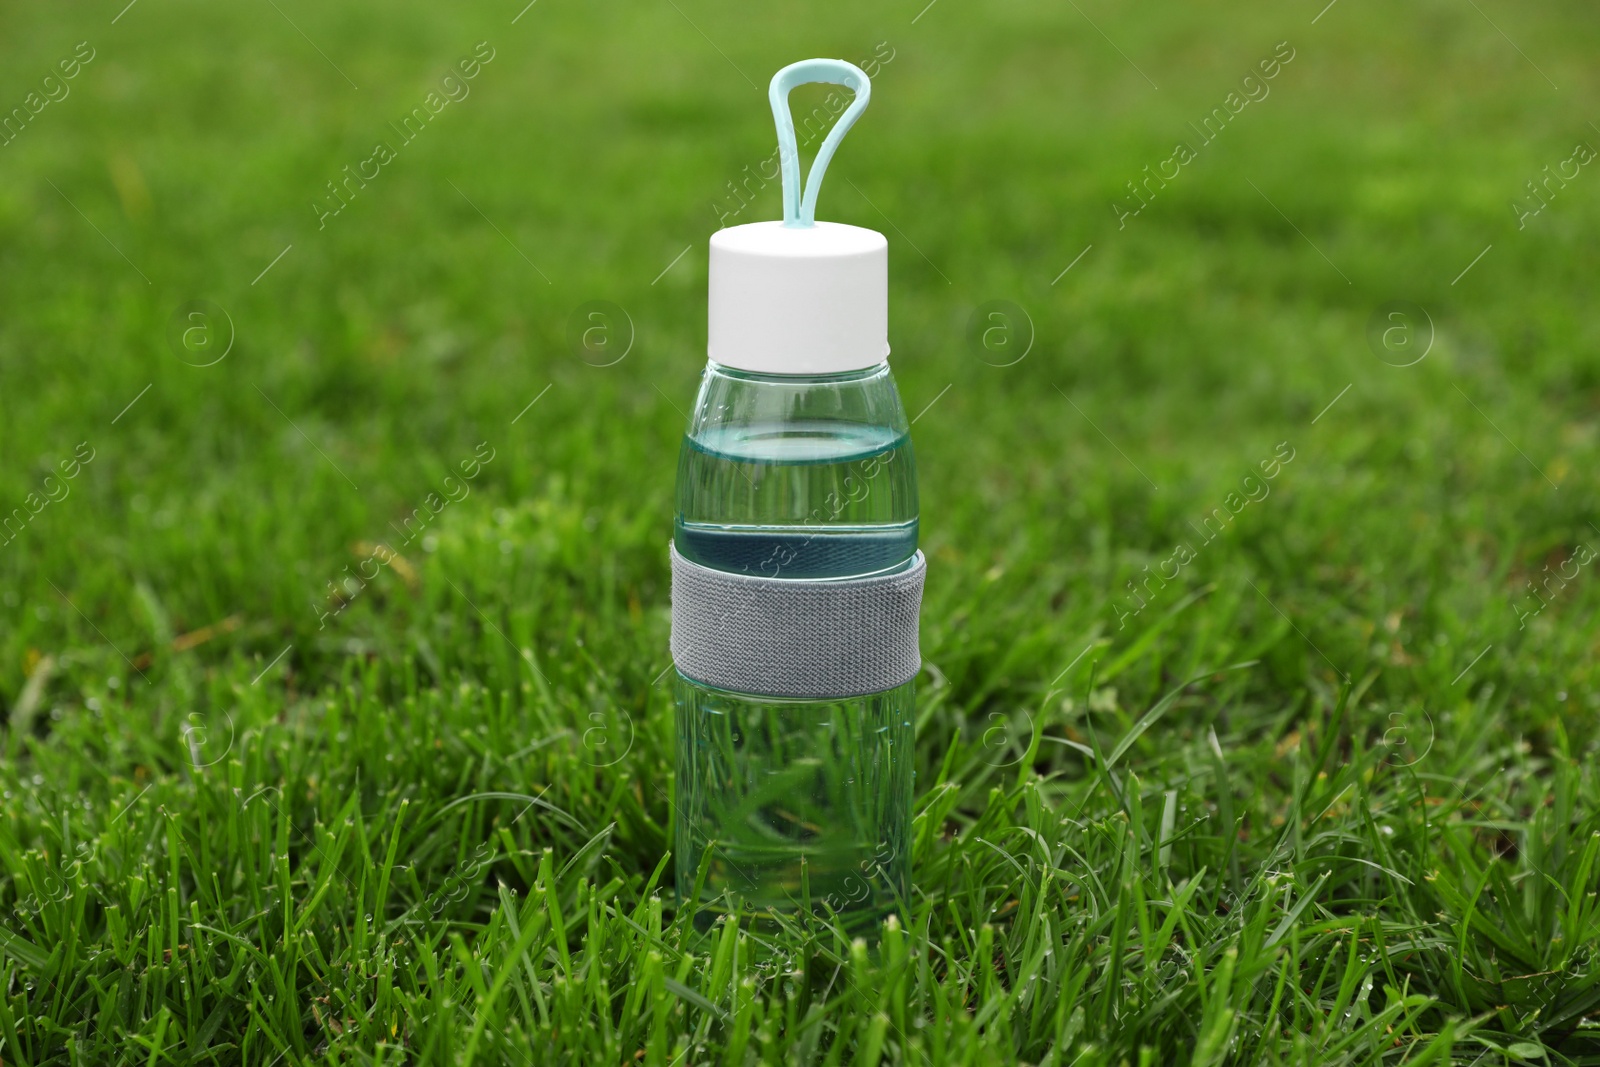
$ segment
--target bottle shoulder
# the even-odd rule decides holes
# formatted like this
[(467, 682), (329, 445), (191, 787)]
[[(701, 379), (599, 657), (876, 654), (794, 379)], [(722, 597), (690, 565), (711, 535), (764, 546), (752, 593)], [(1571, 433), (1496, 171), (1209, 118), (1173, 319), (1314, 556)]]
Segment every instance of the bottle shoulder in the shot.
[(773, 375), (742, 371), (709, 362), (703, 374), (687, 433), (688, 439), (721, 450), (742, 439), (763, 447), (783, 447), (782, 442), (816, 437), (822, 428), (832, 428), (820, 438), (839, 438), (842, 446), (881, 451), (909, 433), (909, 423), (887, 362), (865, 370), (825, 376)]

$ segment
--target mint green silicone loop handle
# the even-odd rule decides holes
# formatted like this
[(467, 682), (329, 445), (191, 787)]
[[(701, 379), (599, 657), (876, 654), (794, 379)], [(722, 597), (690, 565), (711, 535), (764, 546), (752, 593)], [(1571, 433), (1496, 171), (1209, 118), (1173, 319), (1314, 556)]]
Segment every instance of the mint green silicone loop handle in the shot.
[[(869, 104), (871, 92), (870, 80), (864, 71), (847, 61), (831, 59), (811, 59), (790, 64), (777, 72), (770, 82), (769, 98), (778, 134), (782, 188), (784, 225), (788, 227), (810, 227), (814, 225), (816, 202), (822, 179), (839, 143)], [(796, 86), (811, 83), (837, 84), (854, 91), (854, 100), (840, 117), (819, 148), (810, 168), (803, 191), (800, 186), (798, 152), (794, 126), (788, 103), (789, 92)]]

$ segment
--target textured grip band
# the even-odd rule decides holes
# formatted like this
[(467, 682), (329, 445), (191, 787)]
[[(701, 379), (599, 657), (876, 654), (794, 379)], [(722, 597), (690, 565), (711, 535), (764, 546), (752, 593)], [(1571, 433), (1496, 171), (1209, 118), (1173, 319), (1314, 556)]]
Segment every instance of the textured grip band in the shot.
[(689, 679), (735, 692), (787, 697), (840, 698), (879, 692), (912, 680), (921, 666), (917, 626), (927, 561), (919, 550), (909, 569), (884, 576), (823, 580), (779, 579), (722, 572), (687, 561), (671, 549), (672, 579), (671, 651), (678, 670)]

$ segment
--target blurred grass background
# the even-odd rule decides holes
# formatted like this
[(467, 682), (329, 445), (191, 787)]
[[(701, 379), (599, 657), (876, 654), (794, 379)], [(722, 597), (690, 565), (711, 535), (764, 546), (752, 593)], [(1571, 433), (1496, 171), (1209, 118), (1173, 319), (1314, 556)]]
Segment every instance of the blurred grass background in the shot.
[[(880, 229), (891, 239), (891, 360), (916, 428), (929, 575), (919, 783), (947, 781), (952, 736), (968, 772), (953, 821), (985, 810), (991, 722), (1014, 757), (1034, 738), (1123, 734), (1170, 686), (1212, 666), (1259, 661), (1180, 704), (1133, 748), (1155, 807), (1207, 760), (1207, 729), (1249, 768), (1237, 794), (1268, 823), (1299, 788), (1274, 776), (1300, 739), (1345, 730), (1338, 755), (1437, 732), (1419, 772), (1454, 803), (1483, 788), (1506, 808), (1461, 816), (1532, 826), (1555, 762), (1574, 768), (1575, 842), (1595, 825), (1596, 582), (1581, 556), (1596, 530), (1600, 181), (1586, 164), (1519, 228), (1533, 182), (1599, 139), (1592, 9), (1576, 3), (1207, 3), (1155, 9), (1105, 1), (859, 5), (478, 3), (321, 6), (286, 0), (224, 6), (143, 0), (0, 11), (0, 108), (23, 107), (28, 122), (0, 151), (0, 512), (28, 520), (0, 546), (0, 699), (8, 709), (4, 853), (16, 902), (51, 900), (26, 886), (26, 855), (60, 866), (88, 834), (146, 834), (152, 886), (196, 893), (190, 860), (221, 845), (199, 793), (301, 783), (300, 834), (355, 796), (380, 849), (401, 799), (443, 820), (401, 849), (424, 888), (490, 832), (446, 804), (476, 789), (550, 795), (594, 830), (618, 822), (605, 853), (638, 900), (667, 840), (670, 769), (665, 557), (677, 445), (703, 359), (706, 240), (774, 141), (764, 87), (778, 66), (816, 54), (877, 63), (873, 103), (833, 163), (818, 216)], [(1119, 628), (1129, 591), (1284, 442), (1295, 459), (1149, 608)], [(330, 1053), (291, 1023), (217, 997), (190, 1028), (248, 1063), (271, 1030), (297, 1058)], [(481, 442), (494, 460), (370, 586), (345, 583)], [(107, 907), (138, 931), (184, 921), (82, 873), (77, 952), (111, 937)], [(615, 366), (593, 367), (569, 339), (573, 310), (593, 300), (623, 308), (634, 342)], [(192, 367), (169, 339), (174, 314), (199, 299), (222, 308), (233, 345), (215, 366)], [(1078, 807), (1104, 783), (1089, 757), (1060, 743), (1032, 752), (1029, 781)], [(1433, 344), (1414, 366), (1368, 344), (1374, 313), (1402, 299), (1426, 308)], [(1023, 308), (1034, 338), (1025, 359), (1005, 368), (971, 338), (974, 311), (993, 300)], [(1191, 130), (1283, 43), (1295, 56), (1210, 146)], [(494, 57), (409, 145), (391, 129), (483, 42)], [(1200, 155), (1123, 226), (1112, 207), (1182, 140)], [(382, 139), (398, 154), (321, 229), (315, 204)], [(487, 714), (466, 698), (446, 714), (448, 745), (399, 708), (479, 690), (504, 743), (469, 742)], [(522, 827), (495, 871), (525, 888), (515, 850), (576, 852), (557, 826)], [(497, 905), (489, 878), (437, 923), (438, 936), (479, 929)], [(82, 41), (94, 52), (61, 98), (31, 113), (29, 98)], [(598, 768), (581, 738), (598, 721), (638, 739), (620, 764)], [(94, 453), (64, 498), (32, 514), (50, 473), (83, 442)], [(1489, 1009), (1440, 979), (1430, 1036)], [(1596, 887), (1577, 846), (1542, 870), (1580, 901)], [(1098, 1047), (1137, 1059), (1139, 1035), (1107, 1007)], [(1568, 1052), (1525, 1014), (1478, 1024)], [(64, 1040), (44, 1026), (0, 1052), (36, 1061)], [(117, 1012), (126, 1033), (155, 1033), (160, 997)], [(1194, 842), (1189, 874), (1235, 853), (1220, 833)], [(1031, 1038), (989, 1034), (972, 1047), (1040, 1060)], [(7, 935), (62, 944), (29, 905)], [(771, 182), (730, 223), (778, 215)], [(1239, 855), (1265, 872), (1277, 855), (1247, 833)], [(67, 1033), (83, 1019), (69, 996), (46, 1012)], [(497, 757), (554, 738), (541, 766)], [(317, 923), (338, 932), (350, 917), (327, 899)], [(1417, 883), (1438, 858), (1419, 829)], [(1502, 785), (1472, 777), (1532, 760)], [(1190, 1055), (1176, 1028), (1150, 1046)], [(918, 854), (919, 872), (970, 859)], [(432, 768), (405, 751), (438, 740)], [(326, 859), (295, 848), (296, 872)]]
[[(1522, 232), (1509, 202), (1594, 132), (1582, 112), (1584, 65), (1560, 66), (1575, 33), (1552, 7), (1529, 14), (1518, 43), (1569, 86), (1558, 93), (1474, 10), (1435, 4), (1403, 16), (1216, 8), (1115, 23), (1115, 48), (1091, 28), (1118, 13), (1008, 4), (982, 16), (937, 5), (924, 14), (853, 11), (640, 10), (619, 21), (600, 6), (534, 7), (513, 27), (500, 9), (305, 12), (133, 6), (120, 19), (7, 16), (16, 104), (82, 39), (97, 56), (11, 145), (0, 216), (5, 232), (6, 499), (21, 503), (42, 470), (83, 439), (101, 453), (74, 497), (5, 553), (13, 593), (36, 601), (45, 577), (99, 557), (125, 561), (72, 575), (107, 610), (135, 571), (186, 626), (241, 610), (310, 639), (307, 601), (339, 570), (350, 542), (384, 537), (387, 519), (420, 503), (431, 473), (486, 439), (506, 457), (488, 475), (500, 502), (530, 499), (556, 477), (586, 506), (666, 518), (676, 440), (703, 349), (704, 239), (772, 138), (762, 88), (770, 71), (796, 55), (889, 56), (877, 98), (821, 202), (828, 217), (883, 229), (895, 238), (894, 363), (913, 411), (953, 384), (921, 428), (932, 544), (965, 555), (1002, 555), (1024, 538), (1081, 559), (1096, 530), (1117, 553), (1166, 547), (1183, 516), (1206, 508), (1266, 446), (1289, 437), (1311, 451), (1298, 477), (1375, 480), (1349, 494), (1308, 493), (1328, 509), (1308, 523), (1279, 508), (1262, 535), (1316, 540), (1343, 531), (1365, 567), (1404, 545), (1500, 579), (1578, 536), (1593, 445), (1594, 324), (1579, 296), (1593, 266), (1587, 170)], [(1284, 39), (1297, 58), (1148, 208), (1119, 231), (1110, 204), (1180, 139)], [(422, 135), (319, 232), (313, 202), (373, 148), (481, 40), (497, 55)], [(1425, 305), (1439, 334), (1426, 361), (1402, 372), (1374, 360), (1362, 332), (1377, 305), (1395, 298)], [(565, 335), (570, 312), (594, 298), (623, 305), (638, 333), (627, 360), (603, 374), (576, 360)], [(203, 373), (176, 360), (164, 335), (178, 305), (202, 297), (224, 307), (237, 335), (227, 359)], [(987, 367), (965, 337), (974, 306), (1011, 299), (1033, 317), (1036, 347), (1017, 367)], [(13, 691), (42, 620), (22, 612), (0, 670)], [(1050, 386), (1062, 387), (1164, 492), (1142, 480)], [(1549, 486), (1452, 387), (1461, 388), (1565, 493)], [(773, 215), (776, 185), (735, 220)], [(1353, 390), (1316, 430), (1309, 420), (1348, 383)], [(113, 429), (111, 419), (149, 383), (154, 387)], [(1496, 247), (1455, 286), (1450, 281), (1491, 242)], [(547, 384), (537, 415), (509, 422)], [(1424, 514), (1435, 529), (1395, 535)], [(1120, 586), (1107, 558), (1097, 587)], [(1487, 543), (1449, 534), (1458, 520)]]

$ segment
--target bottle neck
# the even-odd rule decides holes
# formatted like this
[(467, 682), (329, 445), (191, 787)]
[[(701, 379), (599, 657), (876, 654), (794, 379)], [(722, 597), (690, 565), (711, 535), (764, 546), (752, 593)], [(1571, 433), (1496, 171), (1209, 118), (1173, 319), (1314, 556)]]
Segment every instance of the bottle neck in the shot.
[(707, 373), (714, 375), (747, 382), (784, 385), (841, 384), (868, 382), (889, 375), (889, 366), (887, 360), (868, 367), (825, 374), (781, 374), (743, 369), (718, 363), (713, 360), (707, 360)]

